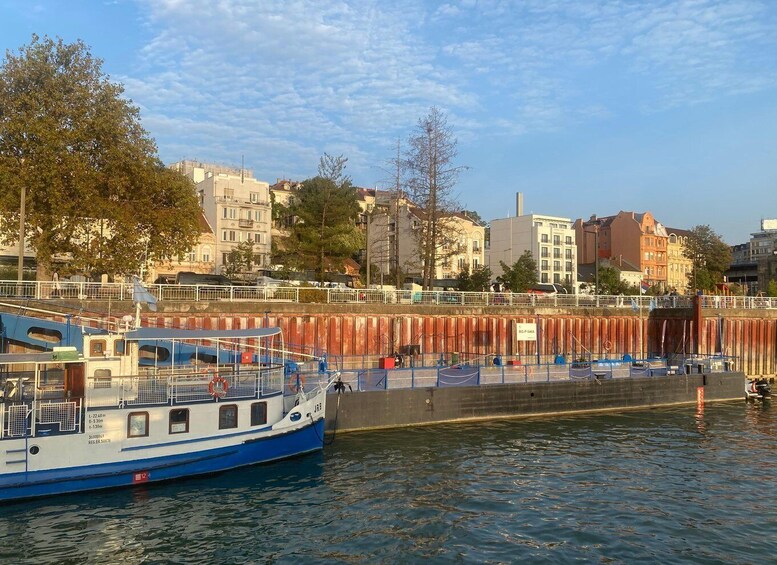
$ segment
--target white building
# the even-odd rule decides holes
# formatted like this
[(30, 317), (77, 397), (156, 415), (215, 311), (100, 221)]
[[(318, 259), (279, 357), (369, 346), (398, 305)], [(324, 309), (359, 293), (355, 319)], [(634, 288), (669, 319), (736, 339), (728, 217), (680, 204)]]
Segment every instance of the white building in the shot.
[[(371, 202), (364, 206), (366, 222), (370, 222), (367, 231), (367, 244), (369, 249), (370, 263), (378, 267), (378, 274), (388, 275), (398, 267), (407, 276), (420, 277), (423, 272), (423, 263), (417, 241), (416, 232), (422, 225), (422, 212), (408, 200), (403, 198), (396, 202), (391, 201), (389, 193), (376, 190)], [(447, 234), (437, 251), (437, 259), (434, 272), (434, 279), (452, 279), (457, 277), (462, 270), (466, 268), (471, 272), (484, 265), (484, 249), (485, 229), (463, 213), (457, 212), (444, 215), (439, 221), (440, 228)]]
[(201, 207), (208, 222), (213, 228), (215, 236), (215, 245), (214, 256), (216, 273), (221, 273), (227, 261), (227, 256), (240, 242), (249, 241), (254, 242), (255, 267), (269, 267), (271, 260), (271, 227), (272, 219), (269, 183), (253, 178), (251, 171), (211, 164), (191, 161), (182, 161), (170, 166), (192, 179), (195, 183)]
[(536, 214), (522, 215), (522, 194), (517, 197), (517, 216), (492, 220), (490, 224), (490, 245), (487, 261), (494, 277), (503, 275), (500, 261), (511, 267), (525, 251), (530, 250), (538, 268), (538, 279), (540, 283), (549, 283), (575, 285), (577, 280), (577, 249), (572, 219), (568, 218)]

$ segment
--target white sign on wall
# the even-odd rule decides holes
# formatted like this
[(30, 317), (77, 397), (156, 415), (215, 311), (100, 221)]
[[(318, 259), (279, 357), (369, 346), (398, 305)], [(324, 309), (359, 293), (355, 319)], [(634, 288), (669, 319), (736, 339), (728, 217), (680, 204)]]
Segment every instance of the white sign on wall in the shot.
[(537, 328), (536, 323), (521, 323), (515, 322), (515, 331), (516, 341), (536, 341), (537, 337)]

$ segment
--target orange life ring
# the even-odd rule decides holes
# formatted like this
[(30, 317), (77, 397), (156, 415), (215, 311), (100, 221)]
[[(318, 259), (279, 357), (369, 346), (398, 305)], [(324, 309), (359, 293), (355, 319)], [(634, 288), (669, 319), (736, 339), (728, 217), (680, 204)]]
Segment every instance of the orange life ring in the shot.
[(294, 374), (289, 377), (288, 385), (289, 391), (296, 394), (300, 389), (304, 387), (305, 383), (305, 377), (298, 374)]
[(215, 397), (222, 398), (226, 395), (228, 391), (229, 385), (226, 379), (217, 375), (212, 378), (212, 379), (209, 383), (208, 389), (211, 396)]
[(609, 340), (605, 340), (602, 345), (603, 348), (605, 352), (609, 352), (612, 348), (612, 342)]

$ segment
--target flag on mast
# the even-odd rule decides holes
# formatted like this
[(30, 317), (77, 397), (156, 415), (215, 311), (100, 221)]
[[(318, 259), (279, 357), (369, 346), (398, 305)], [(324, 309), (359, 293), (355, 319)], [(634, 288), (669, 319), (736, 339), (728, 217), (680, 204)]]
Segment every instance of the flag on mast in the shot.
[(142, 284), (137, 276), (133, 276), (133, 303), (137, 305), (145, 303), (151, 311), (157, 311), (157, 300)]

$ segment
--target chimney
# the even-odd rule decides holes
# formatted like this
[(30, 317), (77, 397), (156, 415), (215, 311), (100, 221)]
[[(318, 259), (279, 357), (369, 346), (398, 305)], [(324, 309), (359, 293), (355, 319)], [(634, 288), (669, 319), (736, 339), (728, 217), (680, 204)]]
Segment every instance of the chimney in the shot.
[(523, 195), (521, 192), (517, 192), (516, 195), (516, 216), (522, 216), (523, 214)]

